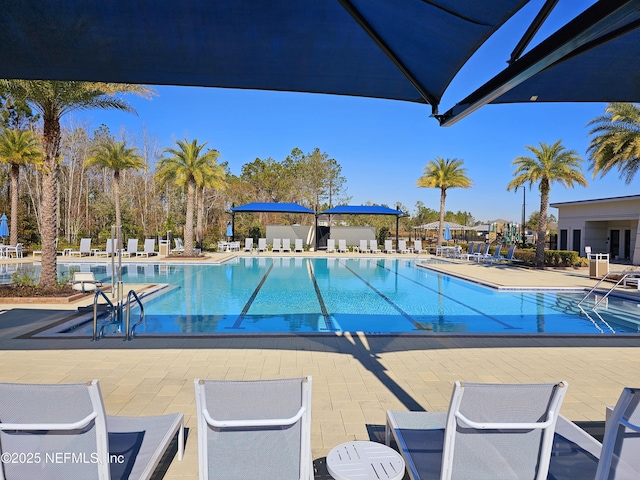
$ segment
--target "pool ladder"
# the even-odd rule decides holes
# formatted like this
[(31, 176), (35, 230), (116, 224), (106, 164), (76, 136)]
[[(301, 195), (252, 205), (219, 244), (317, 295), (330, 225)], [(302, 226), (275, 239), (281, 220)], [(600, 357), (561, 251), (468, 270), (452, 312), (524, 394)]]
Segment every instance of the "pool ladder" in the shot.
[[(607, 299), (611, 292), (628, 278), (638, 278), (638, 282), (640, 282), (640, 270), (635, 272), (630, 272), (624, 273), (621, 277), (606, 293), (603, 297), (596, 301), (596, 302), (592, 308), (594, 312), (600, 304), (606, 299)], [(620, 272), (608, 272), (588, 291), (578, 304), (577, 306), (580, 307), (583, 302), (597, 289), (599, 285), (603, 282), (611, 275), (620, 275)]]
[[(122, 317), (122, 309), (123, 305), (119, 303), (117, 307), (113, 304), (102, 290), (98, 289), (95, 294), (94, 298), (93, 317), (93, 333), (92, 340), (95, 341), (104, 336), (104, 327), (110, 324), (119, 322)], [(131, 341), (134, 335), (136, 327), (144, 321), (144, 307), (141, 300), (134, 290), (130, 290), (127, 296), (126, 302), (125, 323), (125, 341)], [(104, 298), (110, 308), (110, 313), (112, 317), (111, 322), (104, 322), (98, 330), (98, 301), (100, 297)], [(131, 327), (131, 310), (132, 300), (136, 301), (140, 308), (140, 316), (138, 321)]]

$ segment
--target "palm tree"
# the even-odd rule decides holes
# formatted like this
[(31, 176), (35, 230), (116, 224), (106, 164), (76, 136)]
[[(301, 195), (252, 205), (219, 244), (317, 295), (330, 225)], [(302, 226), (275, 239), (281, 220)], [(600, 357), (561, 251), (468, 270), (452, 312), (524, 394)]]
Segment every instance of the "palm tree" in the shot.
[[(142, 170), (146, 169), (147, 165), (142, 156), (138, 154), (136, 148), (128, 148), (125, 142), (108, 140), (99, 144), (93, 148), (89, 157), (85, 162), (85, 166), (96, 166), (113, 170), (113, 194), (115, 201), (116, 224), (119, 228), (122, 224), (121, 219), (120, 192), (120, 172), (127, 169)], [(117, 248), (122, 248), (122, 240), (118, 232), (118, 244)]]
[(443, 239), (443, 229), (445, 210), (446, 191), (450, 188), (469, 188), (474, 185), (471, 180), (466, 176), (466, 169), (462, 167), (464, 161), (456, 159), (445, 159), (437, 157), (433, 160), (428, 162), (423, 171), (423, 175), (417, 181), (417, 186), (427, 188), (438, 188), (441, 190), (440, 201), (440, 214), (439, 221), (438, 246), (442, 245)]
[(594, 178), (599, 174), (603, 176), (616, 166), (621, 176), (625, 178), (625, 183), (629, 185), (640, 167), (640, 106), (629, 103), (610, 103), (605, 110), (605, 114), (592, 120), (588, 125), (593, 127), (588, 134), (595, 136), (591, 141), (587, 152), (590, 156), (591, 163), (590, 167), (593, 171)]
[(535, 157), (520, 156), (513, 160), (512, 165), (516, 168), (514, 172), (515, 177), (507, 186), (507, 190), (515, 190), (528, 182), (530, 189), (535, 183), (539, 183), (540, 199), (540, 210), (536, 251), (536, 268), (544, 268), (544, 251), (548, 213), (549, 193), (552, 182), (558, 182), (564, 186), (573, 188), (574, 184), (587, 186), (587, 182), (582, 172), (582, 160), (574, 150), (568, 150), (562, 145), (562, 141), (558, 140), (552, 145), (540, 141), (540, 148), (529, 146), (524, 147), (533, 153)]
[(210, 150), (211, 152), (215, 152), (214, 166), (202, 180), (202, 181), (198, 186), (198, 197), (196, 229), (197, 245), (202, 249), (203, 233), (204, 199), (204, 195), (206, 188), (212, 188), (215, 190), (220, 190), (226, 186), (225, 177), (225, 171), (223, 167), (217, 164), (217, 159), (220, 153), (216, 150)]
[(197, 138), (190, 142), (186, 139), (176, 141), (178, 149), (168, 148), (163, 151), (169, 155), (161, 159), (155, 174), (161, 183), (166, 183), (171, 180), (178, 186), (187, 188), (187, 199), (184, 235), (184, 252), (187, 257), (193, 255), (193, 225), (195, 193), (197, 185), (204, 185), (206, 179), (214, 177), (217, 165), (216, 161), (219, 154), (216, 150), (209, 150), (203, 154), (203, 150), (207, 143), (199, 145)]
[(5, 128), (0, 133), (0, 161), (9, 165), (11, 192), (10, 237), (10, 245), (16, 245), (18, 241), (18, 212), (19, 190), (19, 178), (20, 166), (28, 164), (37, 164), (41, 162), (42, 158), (42, 152), (40, 146), (40, 140), (32, 131), (11, 129)]
[(41, 114), (43, 121), (43, 140), (44, 158), (43, 165), (41, 218), (42, 256), (40, 286), (44, 288), (56, 286), (57, 282), (57, 264), (55, 242), (57, 234), (58, 170), (61, 136), (61, 119), (65, 114), (75, 111), (95, 108), (112, 109), (135, 113), (134, 109), (126, 102), (117, 96), (118, 94), (133, 93), (148, 98), (155, 92), (148, 87), (138, 85), (92, 82), (35, 80), (0, 80), (0, 92), (7, 94), (19, 101), (25, 101)]

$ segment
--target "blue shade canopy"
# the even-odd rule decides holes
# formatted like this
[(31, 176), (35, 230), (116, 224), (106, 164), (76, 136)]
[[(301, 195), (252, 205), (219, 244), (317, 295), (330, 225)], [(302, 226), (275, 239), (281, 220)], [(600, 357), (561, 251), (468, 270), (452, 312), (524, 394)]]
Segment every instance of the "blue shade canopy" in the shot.
[(284, 213), (294, 213), (315, 214), (314, 211), (301, 205), (294, 203), (279, 203), (255, 202), (239, 206), (231, 209), (233, 213), (250, 212)]
[(3, 1), (0, 19), (0, 78), (101, 81), (147, 84), (204, 86), (325, 93), (403, 100), (438, 105), (445, 89), (470, 56), (502, 25), (526, 4), (528, 0), (223, 0), (156, 1), (138, 0), (18, 0)]
[(377, 206), (339, 206), (320, 212), (323, 214), (357, 214), (380, 215), (395, 215), (399, 216), (404, 215), (404, 212), (383, 206)]
[(601, 0), (538, 45), (438, 118), (443, 125), (450, 125), (486, 104), (549, 102), (640, 102), (640, 0)]

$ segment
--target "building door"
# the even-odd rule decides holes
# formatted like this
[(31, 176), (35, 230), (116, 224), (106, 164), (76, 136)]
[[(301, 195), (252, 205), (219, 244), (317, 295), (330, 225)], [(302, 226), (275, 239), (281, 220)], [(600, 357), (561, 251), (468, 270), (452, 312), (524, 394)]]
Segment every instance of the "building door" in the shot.
[(624, 259), (628, 261), (631, 257), (630, 252), (631, 234), (631, 230), (625, 230), (624, 233)]
[(611, 258), (615, 259), (619, 255), (620, 251), (620, 230), (610, 230), (610, 252)]
[(573, 235), (572, 250), (577, 252), (580, 253), (581, 249), (581, 230), (573, 230)]
[(326, 248), (327, 244), (327, 240), (330, 235), (330, 227), (326, 226), (318, 226), (316, 232), (318, 249), (322, 249)]
[(561, 231), (560, 229), (560, 250), (567, 250), (567, 246), (568, 232), (566, 229), (562, 229)]

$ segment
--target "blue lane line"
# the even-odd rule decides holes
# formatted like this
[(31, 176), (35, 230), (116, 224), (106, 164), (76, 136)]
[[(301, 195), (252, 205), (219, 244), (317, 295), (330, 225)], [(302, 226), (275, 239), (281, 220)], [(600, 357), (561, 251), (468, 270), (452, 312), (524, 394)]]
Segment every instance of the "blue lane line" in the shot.
[(242, 311), (234, 323), (231, 327), (224, 327), (227, 329), (242, 329), (245, 327), (240, 327), (247, 313), (259, 292), (266, 280), (272, 269), (274, 265), (272, 262), (256, 288), (245, 305)]
[(380, 268), (383, 268), (393, 273), (397, 276), (403, 278), (412, 282), (438, 295), (462, 306), (472, 311), (501, 325), (506, 329), (517, 330), (522, 330), (522, 327), (515, 327), (492, 316), (486, 314), (479, 310), (452, 297), (446, 295), (439, 291), (425, 285), (411, 278), (401, 274), (393, 270), (389, 269), (378, 263), (375, 264)]
[(335, 329), (333, 325), (332, 320), (328, 312), (324, 301), (318, 284), (314, 272), (313, 265), (310, 259), (306, 259), (312, 281), (317, 297), (321, 310), (323, 316), (327, 327), (330, 331), (334, 331)]
[(424, 328), (406, 312), (403, 310), (386, 296), (367, 281), (359, 275), (352, 269), (347, 265), (343, 263), (346, 269), (359, 279), (373, 291), (378, 295), (390, 305), (397, 311), (406, 319), (413, 324), (416, 329), (420, 330), (424, 330)]

